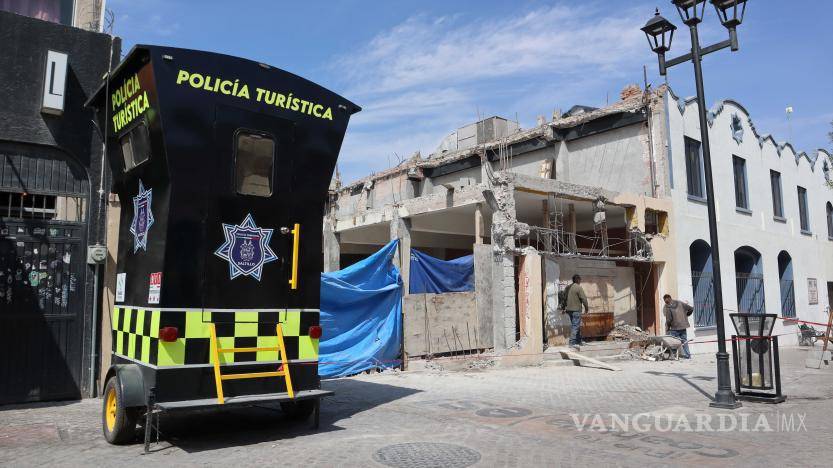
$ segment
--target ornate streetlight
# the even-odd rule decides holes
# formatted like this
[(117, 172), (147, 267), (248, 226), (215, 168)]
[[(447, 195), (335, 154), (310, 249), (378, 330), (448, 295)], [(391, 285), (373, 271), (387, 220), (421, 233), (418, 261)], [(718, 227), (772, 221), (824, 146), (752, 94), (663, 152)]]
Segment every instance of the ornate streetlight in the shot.
[(699, 41), (697, 25), (704, 20), (706, 0), (672, 0), (672, 4), (676, 7), (683, 23), (689, 26), (691, 38), (691, 52), (666, 61), (665, 55), (670, 49), (673, 32), (677, 28), (657, 12), (642, 29), (648, 39), (652, 49), (658, 55), (660, 75), (665, 75), (668, 67), (691, 61), (694, 65), (695, 79), (705, 177), (710, 240), (712, 253), (714, 304), (716, 311), (718, 350), (716, 355), (717, 365), (718, 389), (710, 406), (733, 409), (740, 406), (731, 387), (731, 378), (729, 364), (729, 356), (726, 350), (721, 276), (720, 272), (719, 249), (712, 170), (701, 61), (703, 56), (728, 47), (733, 51), (738, 50), (738, 44), (736, 30), (743, 20), (747, 0), (710, 0), (716, 11), (719, 18), (729, 33), (729, 39), (702, 48)]

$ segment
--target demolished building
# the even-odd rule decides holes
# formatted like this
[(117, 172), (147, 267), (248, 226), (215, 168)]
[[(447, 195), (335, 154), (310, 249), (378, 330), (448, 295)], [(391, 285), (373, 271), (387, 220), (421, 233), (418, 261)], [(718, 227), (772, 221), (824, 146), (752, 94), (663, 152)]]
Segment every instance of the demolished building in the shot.
[[(581, 274), (592, 312), (584, 318), (583, 332), (586, 337), (605, 338), (617, 324), (635, 325), (653, 334), (664, 334), (661, 295), (667, 293), (696, 304), (698, 320), (708, 313), (709, 300), (700, 292), (694, 264), (689, 265), (689, 249), (677, 237), (708, 229), (705, 220), (694, 222), (684, 194), (688, 158), (676, 148), (700, 133), (695, 126), (685, 124), (695, 103), (677, 98), (665, 84), (655, 89), (626, 86), (618, 102), (600, 109), (578, 105), (549, 121), (539, 118), (537, 127), (523, 130), (515, 123), (496, 116), (461, 128), (444, 139), (437, 151), (424, 159), (418, 153), (401, 164), (344, 186), (334, 178), (325, 219), (324, 269), (331, 272), (365, 257), (392, 239), (400, 239), (398, 258), (404, 283), (405, 347), (409, 356), (421, 356), (476, 348), (533, 355), (545, 346), (564, 345), (569, 334), (569, 319), (556, 309), (558, 292), (576, 272)], [(444, 260), (474, 253), (475, 287), (474, 292), (408, 296), (410, 249), (415, 248)], [(697, 330), (699, 337), (713, 333), (714, 321)], [(732, 129), (715, 126), (710, 131), (731, 134)], [(833, 272), (813, 273), (815, 277), (833, 279)], [(833, 200), (829, 190), (818, 197)], [(735, 295), (729, 284), (723, 294)], [(766, 140), (759, 137), (762, 152)]]
[[(651, 134), (663, 131), (660, 119), (650, 116), (663, 100), (658, 92), (645, 93), (629, 88), (624, 100), (604, 109), (578, 108), (534, 128), (520, 131), (514, 123), (495, 117), (459, 129), (452, 145), (446, 139), (441, 151), (424, 159), (418, 154), (401, 165), (343, 187), (334, 187), (325, 221), (325, 271), (331, 271), (364, 257), (394, 238), (401, 239), (400, 263), (407, 292), (409, 249), (417, 248), (444, 260), (471, 253), (475, 253), (475, 291), (467, 301), (476, 307), (470, 325), (478, 330), (477, 348), (510, 349), (527, 334), (519, 317), (518, 297), (530, 294), (519, 290), (519, 266), (526, 255), (540, 254), (544, 259), (539, 289), (546, 291), (543, 327), (549, 345), (561, 344), (568, 333), (568, 322), (554, 310), (556, 291), (575, 272), (583, 274), (593, 313), (586, 321), (587, 336), (605, 336), (618, 320), (650, 329), (657, 325), (656, 289), (663, 272), (668, 232), (664, 232), (669, 206), (663, 181), (656, 178), (657, 164)], [(410, 334), (408, 312), (426, 307), (405, 298), (406, 345)], [(420, 348), (408, 346), (412, 354), (429, 354), (427, 343)], [(448, 351), (444, 340), (440, 341), (439, 352)]]

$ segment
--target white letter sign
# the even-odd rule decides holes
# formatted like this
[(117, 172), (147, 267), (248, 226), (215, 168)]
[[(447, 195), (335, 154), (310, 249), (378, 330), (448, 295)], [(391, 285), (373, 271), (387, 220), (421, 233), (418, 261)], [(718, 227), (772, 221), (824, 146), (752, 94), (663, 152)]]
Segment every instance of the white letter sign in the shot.
[(42, 112), (47, 113), (60, 115), (64, 109), (64, 99), (68, 59), (68, 54), (48, 50), (45, 71), (43, 95), (42, 108)]

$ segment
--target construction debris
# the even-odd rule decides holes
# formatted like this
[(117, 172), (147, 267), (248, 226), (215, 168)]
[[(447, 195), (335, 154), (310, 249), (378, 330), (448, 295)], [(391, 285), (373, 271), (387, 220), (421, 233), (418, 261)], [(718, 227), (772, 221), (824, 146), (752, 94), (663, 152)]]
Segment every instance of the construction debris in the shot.
[(649, 361), (670, 360), (678, 360), (680, 356), (680, 352), (683, 344), (681, 340), (675, 337), (669, 336), (647, 336), (643, 339), (638, 341), (632, 341), (629, 347), (629, 353), (632, 357)]
[(472, 370), (485, 370), (490, 368), (495, 367), (496, 361), (494, 358), (477, 358), (467, 362), (467, 369)]
[[(571, 359), (576, 365), (590, 367), (601, 367), (601, 368), (613, 371), (620, 371), (623, 369), (606, 363), (580, 354), (574, 351), (565, 349), (559, 351), (564, 359)], [(587, 366), (588, 363), (594, 366)]]
[(641, 341), (646, 339), (649, 335), (647, 332), (636, 326), (624, 323), (620, 323), (615, 325), (614, 329), (607, 336), (608, 340), (621, 341)]

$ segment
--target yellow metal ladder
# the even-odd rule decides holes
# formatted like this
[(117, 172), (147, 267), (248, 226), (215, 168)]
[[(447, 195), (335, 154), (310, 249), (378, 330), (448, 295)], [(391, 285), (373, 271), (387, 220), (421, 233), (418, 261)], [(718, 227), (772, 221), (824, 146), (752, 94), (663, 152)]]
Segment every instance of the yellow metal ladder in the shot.
[[(288, 396), (294, 399), (294, 393), (291, 380), (282, 331), (282, 326), (279, 322), (276, 326), (277, 342), (277, 347), (221, 348), (219, 348), (216, 333), (216, 325), (211, 322), (210, 329), (211, 349), (214, 371), (218, 403), (223, 405), (225, 402), (223, 391), (223, 380), (245, 379), (271, 377), (284, 377)], [(229, 374), (223, 375), (220, 370), (220, 362), (219, 355), (225, 353), (235, 353), (258, 352), (261, 351), (278, 351), (280, 355), (281, 363), (277, 371), (246, 373)]]

